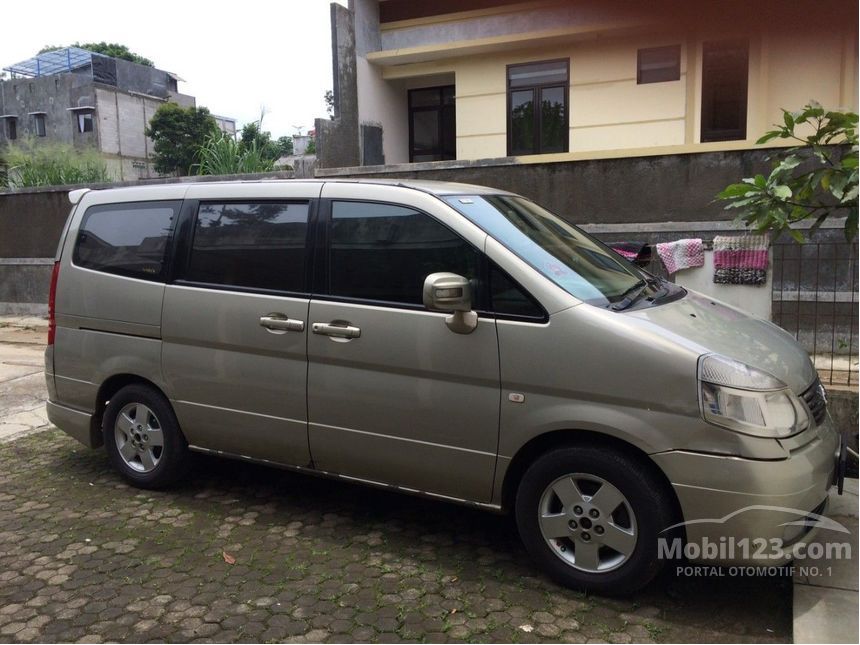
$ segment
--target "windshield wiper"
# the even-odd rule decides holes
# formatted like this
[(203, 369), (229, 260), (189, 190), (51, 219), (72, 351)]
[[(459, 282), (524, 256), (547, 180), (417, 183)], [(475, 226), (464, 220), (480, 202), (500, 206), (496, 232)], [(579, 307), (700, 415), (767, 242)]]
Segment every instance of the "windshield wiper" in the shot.
[(644, 280), (640, 279), (633, 285), (622, 293), (623, 299), (611, 305), (611, 309), (615, 311), (620, 311), (626, 309), (632, 305), (635, 301), (639, 299), (648, 287), (648, 283)]

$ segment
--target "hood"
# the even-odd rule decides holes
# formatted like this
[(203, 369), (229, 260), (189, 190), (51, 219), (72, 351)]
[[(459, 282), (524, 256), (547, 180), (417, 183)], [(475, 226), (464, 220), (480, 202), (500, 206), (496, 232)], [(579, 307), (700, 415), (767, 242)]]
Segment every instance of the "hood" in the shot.
[(632, 311), (628, 315), (645, 320), (699, 347), (702, 353), (716, 353), (732, 358), (769, 373), (786, 383), (797, 395), (809, 387), (817, 375), (808, 354), (790, 334), (772, 323), (755, 318), (740, 310), (719, 301), (690, 290), (686, 297), (663, 305)]

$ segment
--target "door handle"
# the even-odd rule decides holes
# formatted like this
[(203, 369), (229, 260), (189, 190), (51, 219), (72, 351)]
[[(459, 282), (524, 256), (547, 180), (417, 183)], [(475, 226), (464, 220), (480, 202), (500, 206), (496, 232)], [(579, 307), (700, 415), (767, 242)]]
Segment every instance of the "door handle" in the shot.
[(304, 331), (304, 322), (300, 320), (291, 319), (280, 314), (269, 314), (259, 318), (259, 324), (272, 333), (281, 334), (290, 331), (295, 331), (299, 332)]
[(329, 336), (335, 338), (351, 339), (360, 337), (361, 331), (359, 327), (352, 326), (348, 324), (326, 323), (316, 322), (312, 324), (312, 330), (314, 334)]

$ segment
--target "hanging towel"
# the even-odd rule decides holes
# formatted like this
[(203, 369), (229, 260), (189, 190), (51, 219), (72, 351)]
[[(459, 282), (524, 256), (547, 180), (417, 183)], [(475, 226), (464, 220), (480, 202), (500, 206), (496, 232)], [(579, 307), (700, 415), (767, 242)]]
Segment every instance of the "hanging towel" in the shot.
[(657, 252), (664, 264), (669, 274), (673, 274), (677, 271), (693, 267), (700, 267), (704, 265), (704, 257), (702, 240), (698, 238), (689, 238), (666, 243), (660, 243), (656, 245)]
[(742, 235), (740, 236), (715, 236), (714, 241), (714, 283), (729, 284), (762, 285), (766, 282), (768, 263), (768, 235)]
[(613, 250), (629, 261), (641, 266), (647, 266), (650, 261), (652, 252), (650, 245), (644, 242), (636, 241), (620, 241), (607, 243)]

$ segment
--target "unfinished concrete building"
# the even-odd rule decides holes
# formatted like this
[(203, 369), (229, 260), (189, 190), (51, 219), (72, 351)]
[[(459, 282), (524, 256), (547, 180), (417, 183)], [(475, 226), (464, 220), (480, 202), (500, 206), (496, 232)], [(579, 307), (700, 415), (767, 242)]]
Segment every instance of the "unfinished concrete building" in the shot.
[[(103, 155), (114, 178), (118, 180), (131, 180), (156, 176), (151, 157), (153, 142), (144, 134), (148, 123), (160, 105), (170, 100), (184, 107), (196, 105), (195, 97), (178, 92), (178, 82), (183, 79), (170, 72), (74, 47), (44, 53), (5, 68), (12, 78), (0, 82), (0, 145), (30, 137), (97, 149)], [(235, 119), (217, 116), (216, 121), (223, 132), (236, 133)]]

